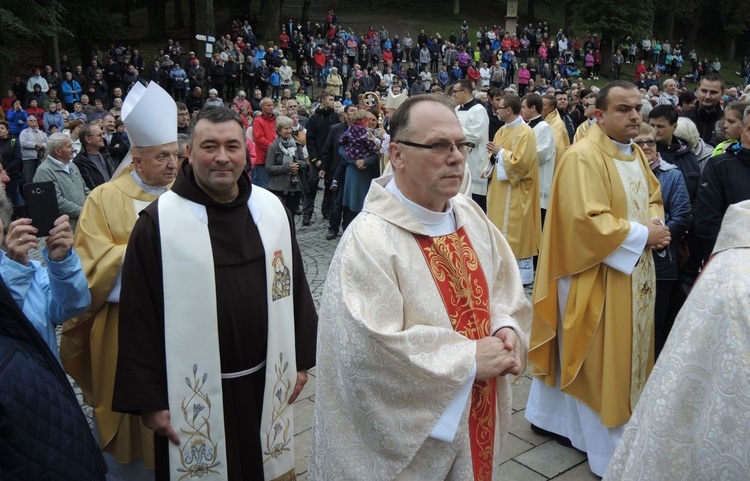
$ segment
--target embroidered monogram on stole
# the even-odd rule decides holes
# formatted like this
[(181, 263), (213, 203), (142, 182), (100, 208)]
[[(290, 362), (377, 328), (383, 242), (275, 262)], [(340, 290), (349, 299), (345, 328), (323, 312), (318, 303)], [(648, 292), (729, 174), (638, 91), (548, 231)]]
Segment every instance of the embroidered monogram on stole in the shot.
[[(434, 237), (415, 235), (440, 294), (454, 330), (472, 340), (476, 340), (490, 335), (489, 291), (487, 282), (475, 251), (463, 228), (454, 233), (444, 236)], [(475, 481), (492, 479), (492, 475), (496, 414), (496, 379), (474, 381), (472, 388), (469, 418), (469, 429), (474, 477)]]
[[(655, 272), (651, 250), (646, 250), (642, 254), (631, 275), (632, 319), (631, 385), (630, 394), (630, 405), (633, 410), (647, 382), (649, 350), (653, 333), (653, 324), (655, 305)], [(638, 161), (622, 161), (614, 159), (614, 162), (620, 175), (627, 199), (628, 213), (628, 220), (645, 225), (649, 220), (649, 198), (648, 187)]]

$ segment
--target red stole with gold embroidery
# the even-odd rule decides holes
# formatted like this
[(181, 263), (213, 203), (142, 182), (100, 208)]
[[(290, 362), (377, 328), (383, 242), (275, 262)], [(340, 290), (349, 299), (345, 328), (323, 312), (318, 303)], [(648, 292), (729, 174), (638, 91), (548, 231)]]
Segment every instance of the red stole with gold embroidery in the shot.
[[(463, 228), (459, 228), (457, 232), (444, 236), (434, 237), (415, 235), (440, 294), (454, 330), (472, 340), (477, 340), (490, 335), (489, 292), (487, 282), (475, 251)], [(496, 380), (494, 379), (476, 380), (472, 387), (469, 417), (469, 432), (475, 481), (491, 480), (492, 476), (496, 415)]]

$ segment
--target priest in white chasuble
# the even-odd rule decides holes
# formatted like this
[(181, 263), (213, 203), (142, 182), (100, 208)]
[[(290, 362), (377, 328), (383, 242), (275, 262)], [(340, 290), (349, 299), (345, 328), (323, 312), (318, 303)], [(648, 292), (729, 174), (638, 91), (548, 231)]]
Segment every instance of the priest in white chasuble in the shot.
[(499, 102), (497, 111), (500, 118), (505, 124), (498, 130), (493, 141), (486, 144), (486, 148), (490, 154), (491, 167), (484, 173), (489, 179), (487, 203), (487, 214), (507, 240), (517, 260), (523, 284), (528, 285), (534, 281), (533, 258), (538, 254), (541, 240), (541, 215), (539, 173), (536, 138), (533, 131), (520, 114), (522, 103), (520, 98), (514, 94), (505, 94)]
[(659, 184), (651, 172), (644, 152), (631, 141), (638, 134), (641, 121), (639, 92), (632, 83), (615, 81), (602, 88), (596, 99), (596, 124), (592, 125), (586, 137), (567, 149), (554, 176), (533, 297), (534, 311), (529, 359), (533, 364), (534, 377), (525, 415), (534, 427), (568, 439), (574, 447), (587, 453), (590, 467), (599, 477), (603, 474), (653, 366), (655, 279), (652, 250), (663, 250), (670, 243), (669, 230), (662, 223), (664, 215)]
[(513, 253), (502, 236), (472, 199), (459, 193), (468, 152), (472, 149), (450, 104), (443, 96), (421, 95), (408, 99), (392, 117), (389, 153), (395, 173), (373, 181), (361, 215), (348, 227), (333, 258), (322, 301), (316, 364), (316, 394), (309, 479), (398, 480), (486, 480), (503, 479), (497, 465), (511, 419), (511, 379), (524, 371), (531, 310), (523, 291)]
[(745, 480), (750, 471), (750, 330), (750, 200), (728, 206), (710, 261), (704, 266), (677, 318), (613, 458), (604, 479), (608, 481), (632, 481), (658, 478), (671, 480), (708, 479)]
[(177, 173), (177, 107), (170, 95), (154, 82), (147, 87), (137, 82), (122, 105), (122, 117), (133, 146), (117, 176), (93, 190), (83, 207), (75, 237), (76, 250), (80, 255), (92, 295), (92, 306), (87, 314), (64, 324), (60, 347), (61, 359), (66, 370), (77, 382), (94, 411), (95, 431), (109, 468), (108, 480), (153, 480), (154, 459), (153, 431), (142, 425), (140, 417), (111, 411), (117, 358), (118, 322), (120, 305), (121, 268), (130, 234), (140, 211), (169, 189)]
[(118, 412), (140, 415), (144, 424), (156, 431), (155, 447), (156, 481), (198, 478), (204, 481), (295, 480), (293, 403), (307, 380), (306, 370), (314, 365), (317, 316), (303, 268), (302, 257), (294, 235), (291, 213), (268, 191), (252, 185), (244, 173), (246, 145), (242, 121), (237, 113), (225, 107), (209, 107), (197, 112), (189, 150), (189, 162), (182, 163), (172, 188), (143, 210), (132, 231), (123, 263), (118, 336), (118, 354), (112, 409)]

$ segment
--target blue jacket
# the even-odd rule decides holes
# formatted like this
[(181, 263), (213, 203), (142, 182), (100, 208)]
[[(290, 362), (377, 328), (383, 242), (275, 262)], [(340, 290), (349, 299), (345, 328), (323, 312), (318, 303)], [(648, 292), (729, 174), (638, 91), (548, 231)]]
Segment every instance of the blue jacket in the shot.
[(68, 257), (60, 262), (54, 262), (49, 259), (45, 247), (43, 254), (48, 268), (43, 267), (39, 262), (30, 260), (28, 267), (10, 259), (5, 252), (0, 253), (0, 273), (18, 306), (43, 338), (52, 352), (57, 356), (58, 351), (55, 327), (72, 318), (85, 312), (91, 302), (91, 297), (80, 260), (72, 248)]
[(75, 480), (104, 481), (107, 469), (98, 446), (73, 390), (59, 362), (18, 307), (5, 284), (0, 277), (0, 413), (0, 478), (8, 481)]
[(65, 126), (65, 120), (61, 112), (57, 111), (53, 113), (46, 111), (43, 117), (43, 121), (45, 132), (49, 135), (51, 134), (50, 129), (53, 125), (57, 126), (59, 133), (62, 133)]
[(661, 184), (661, 193), (663, 198), (666, 224), (670, 231), (672, 242), (663, 257), (654, 251), (656, 277), (659, 280), (676, 280), (678, 276), (677, 257), (678, 239), (684, 235), (687, 230), (691, 216), (691, 204), (683, 174), (676, 166), (661, 160), (660, 165), (653, 172)]
[(7, 114), (7, 121), (9, 124), (9, 130), (11, 134), (17, 137), (21, 131), (27, 128), (28, 113), (23, 110), (17, 111), (15, 109), (11, 109)]
[[(77, 81), (73, 80), (70, 81), (64, 80), (61, 86), (63, 95), (64, 103), (71, 104), (77, 101), (80, 101), (80, 95), (82, 90), (81, 86)], [(75, 94), (71, 93), (75, 90)]]

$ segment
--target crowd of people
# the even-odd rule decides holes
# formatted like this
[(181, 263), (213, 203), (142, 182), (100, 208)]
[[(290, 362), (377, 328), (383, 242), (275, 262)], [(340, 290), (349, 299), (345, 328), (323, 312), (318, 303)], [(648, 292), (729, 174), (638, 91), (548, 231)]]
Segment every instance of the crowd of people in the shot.
[[(525, 414), (535, 431), (586, 452), (592, 472), (608, 479), (636, 478), (664, 462), (653, 448), (647, 457), (633, 454), (658, 438), (664, 455), (712, 441), (707, 437), (673, 438), (649, 431), (650, 405), (665, 400), (660, 372), (679, 364), (684, 346), (694, 344), (697, 304), (723, 280), (707, 267), (711, 257), (748, 244), (747, 230), (729, 238), (721, 223), (744, 225), (750, 191), (750, 100), (741, 88), (725, 86), (718, 63), (699, 62), (693, 50), (684, 61), (681, 42), (627, 39), (618, 45), (612, 82), (599, 89), (588, 82), (602, 77), (599, 36), (570, 37), (541, 23), (506, 32), (498, 26), (471, 30), (465, 21), (450, 36), (391, 34), (385, 26), (356, 35), (330, 11), (324, 24), (285, 22), (277, 41), (258, 42), (250, 22), (235, 20), (206, 67), (172, 39), (148, 67), (136, 48), (112, 46), (106, 61), (99, 51), (85, 73), (62, 56), (63, 81), (48, 66), (17, 82), (1, 103), (6, 118), (0, 122), (0, 219), (5, 227), (0, 272), (8, 293), (1, 342), (10, 337), (30, 349), (43, 345), (58, 361), (43, 368), (59, 378), (61, 365), (76, 380), (94, 411), (94, 436), (104, 458), (85, 435), (86, 461), (64, 465), (78, 479), (141, 479), (212, 473), (231, 479), (290, 479), (294, 476), (293, 403), (307, 382), (307, 369), (318, 366), (310, 479), (494, 479), (510, 419), (510, 382), (530, 365), (534, 377)], [(332, 262), (319, 313), (313, 304), (295, 231), (316, 222), (317, 192), (329, 241), (343, 234)], [(50, 232), (40, 232), (24, 212), (24, 183), (52, 182), (60, 214)], [(747, 473), (743, 459), (682, 451), (683, 466), (705, 463)], [(710, 301), (747, 304), (747, 273), (740, 268), (728, 282), (735, 286)], [(734, 356), (748, 345), (713, 339), (716, 352)], [(722, 375), (748, 395), (746, 368)], [(26, 464), (0, 457), (0, 466), (22, 477)], [(28, 257), (45, 236), (44, 267)], [(730, 321), (750, 310), (728, 310), (725, 333), (737, 329)], [(618, 79), (625, 63), (636, 64), (635, 79)], [(702, 377), (707, 390), (720, 389), (712, 371)], [(691, 65), (694, 90), (681, 74), (685, 62)], [(678, 429), (691, 420), (676, 416), (669, 421)], [(26, 317), (38, 334), (22, 329)], [(55, 325), (63, 330), (58, 352)], [(531, 304), (523, 287), (534, 287)]]

